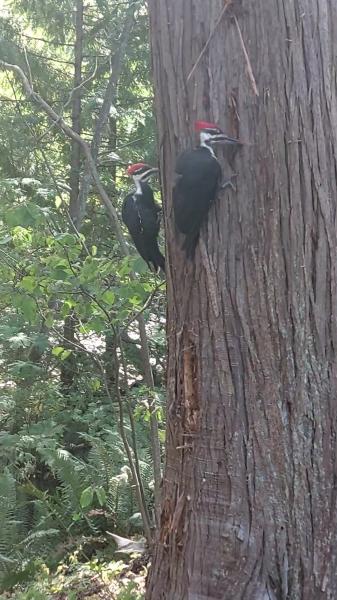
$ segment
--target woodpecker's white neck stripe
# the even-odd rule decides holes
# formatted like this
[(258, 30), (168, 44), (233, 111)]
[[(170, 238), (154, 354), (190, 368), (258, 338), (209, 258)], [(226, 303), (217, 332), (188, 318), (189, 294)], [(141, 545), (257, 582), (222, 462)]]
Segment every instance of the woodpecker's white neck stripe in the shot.
[(140, 179), (138, 177), (134, 177), (134, 181), (136, 189), (136, 194), (138, 195), (142, 195), (142, 191)]
[(211, 146), (205, 141), (201, 141), (200, 146), (207, 149), (214, 158), (216, 158), (216, 156)]

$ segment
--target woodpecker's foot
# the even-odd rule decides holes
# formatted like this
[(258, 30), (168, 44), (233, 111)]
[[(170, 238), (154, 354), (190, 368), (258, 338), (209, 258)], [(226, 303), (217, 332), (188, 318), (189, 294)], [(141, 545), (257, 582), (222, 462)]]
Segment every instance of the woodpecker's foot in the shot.
[(238, 175), (238, 173), (235, 173), (228, 179), (221, 184), (220, 189), (227, 189), (225, 188), (230, 187), (234, 190), (232, 191), (236, 191), (236, 186), (234, 185), (234, 181), (235, 181)]

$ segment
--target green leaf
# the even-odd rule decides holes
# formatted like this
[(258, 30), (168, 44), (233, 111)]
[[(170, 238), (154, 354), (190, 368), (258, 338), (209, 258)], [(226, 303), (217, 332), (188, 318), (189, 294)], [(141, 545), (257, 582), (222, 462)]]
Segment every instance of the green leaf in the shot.
[(90, 486), (84, 490), (83, 491), (80, 498), (80, 504), (82, 508), (86, 508), (92, 504), (94, 495), (94, 490), (92, 486)]
[(36, 287), (37, 286), (37, 282), (35, 278), (31, 276), (26, 276), (24, 277), (23, 277), (20, 283), (20, 288), (22, 288), (28, 291), (28, 292), (32, 292)]
[(0, 445), (4, 448), (13, 448), (17, 445), (19, 438), (19, 436), (15, 434), (15, 435), (4, 432), (6, 431), (1, 431), (0, 434)]
[(64, 350), (64, 348), (60, 346), (59, 346), (52, 348), (52, 355), (57, 356), (59, 356)]
[(106, 503), (106, 493), (103, 487), (99, 487), (94, 489), (100, 506), (104, 506)]
[(97, 333), (101, 333), (105, 330), (107, 326), (105, 321), (101, 318), (97, 316), (98, 317), (93, 317), (88, 323), (86, 328), (81, 328), (82, 332), (87, 334), (89, 330), (94, 331)]
[(38, 376), (43, 373), (43, 369), (37, 365), (27, 361), (16, 361), (8, 365), (9, 372), (15, 376), (18, 376), (26, 379)]
[(57, 281), (65, 281), (71, 277), (72, 277), (72, 273), (70, 269), (65, 270), (65, 268), (60, 267), (58, 267), (52, 271), (51, 276)]
[(148, 272), (148, 266), (144, 260), (140, 257), (137, 257), (132, 260), (133, 266), (133, 268), (135, 272), (140, 274), (144, 274)]
[(102, 297), (103, 301), (110, 306), (111, 306), (114, 304), (115, 300), (115, 296), (114, 292), (110, 290), (106, 290), (103, 294)]
[(23, 205), (15, 208), (9, 211), (5, 215), (5, 220), (7, 224), (11, 227), (22, 226), (29, 226), (34, 225), (35, 219), (27, 207)]
[(165, 430), (161, 430), (161, 428), (158, 432), (158, 436), (161, 443), (164, 444), (165, 444), (166, 437), (166, 433)]
[(90, 381), (90, 386), (91, 388), (94, 392), (99, 390), (101, 387), (101, 381), (97, 378), (92, 378)]
[(46, 327), (51, 328), (53, 326), (54, 322), (54, 315), (50, 312), (49, 314), (48, 312), (45, 318), (45, 323)]
[(8, 340), (11, 346), (15, 349), (27, 347), (30, 345), (31, 341), (29, 337), (24, 333), (20, 331), (17, 335), (11, 336)]
[(72, 350), (63, 348), (64, 347), (59, 346), (52, 348), (52, 354), (57, 357), (61, 359), (60, 360), (64, 361), (72, 352)]
[(60, 233), (55, 236), (55, 239), (60, 242), (63, 246), (73, 246), (79, 244), (78, 239), (76, 235), (75, 234), (65, 233)]
[(36, 308), (36, 304), (34, 300), (27, 296), (17, 295), (13, 300), (13, 305), (21, 311), (25, 319), (31, 323), (35, 321), (37, 312)]
[(130, 264), (130, 257), (126, 257), (122, 260), (120, 268), (119, 267), (118, 272), (121, 277), (125, 275), (127, 275), (131, 272), (132, 268)]
[(129, 302), (133, 305), (131, 306), (135, 306), (135, 307), (141, 304), (142, 301), (140, 297), (138, 296), (133, 296), (129, 298)]

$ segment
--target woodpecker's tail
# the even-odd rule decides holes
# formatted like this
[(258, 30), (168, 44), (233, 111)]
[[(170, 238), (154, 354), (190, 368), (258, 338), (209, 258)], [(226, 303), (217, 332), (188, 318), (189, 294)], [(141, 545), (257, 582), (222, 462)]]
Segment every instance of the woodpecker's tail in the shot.
[(195, 251), (199, 238), (199, 230), (198, 232), (187, 235), (182, 246), (182, 248), (185, 252), (188, 259), (192, 260), (194, 259)]
[(165, 259), (161, 252), (158, 245), (157, 240), (155, 240), (152, 245), (151, 250), (149, 257), (148, 262), (153, 265), (155, 272), (157, 272), (160, 268), (165, 274)]

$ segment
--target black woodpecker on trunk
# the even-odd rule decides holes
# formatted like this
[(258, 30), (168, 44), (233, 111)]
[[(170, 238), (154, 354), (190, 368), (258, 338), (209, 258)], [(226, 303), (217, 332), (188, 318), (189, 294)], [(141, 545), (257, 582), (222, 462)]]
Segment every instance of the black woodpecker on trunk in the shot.
[(186, 236), (182, 247), (185, 251), (188, 258), (193, 258), (198, 240), (201, 226), (206, 219), (209, 210), (221, 187), (233, 186), (232, 181), (228, 180), (221, 185), (222, 175), (222, 170), (213, 150), (212, 145), (216, 143), (231, 144), (242, 144), (239, 140), (229, 137), (215, 124), (203, 121), (196, 121), (195, 130), (199, 133), (200, 143), (195, 149), (184, 151), (177, 159), (175, 170), (176, 180), (173, 191), (173, 202), (175, 221), (177, 229)]
[(128, 230), (136, 248), (141, 257), (145, 260), (151, 270), (151, 266), (156, 273), (160, 269), (165, 272), (165, 260), (159, 249), (157, 240), (160, 228), (160, 217), (161, 209), (154, 200), (153, 191), (146, 181), (159, 170), (143, 163), (138, 163), (129, 166), (127, 170), (128, 175), (133, 178), (135, 185), (135, 191), (127, 195), (123, 203), (122, 210), (122, 219)]

